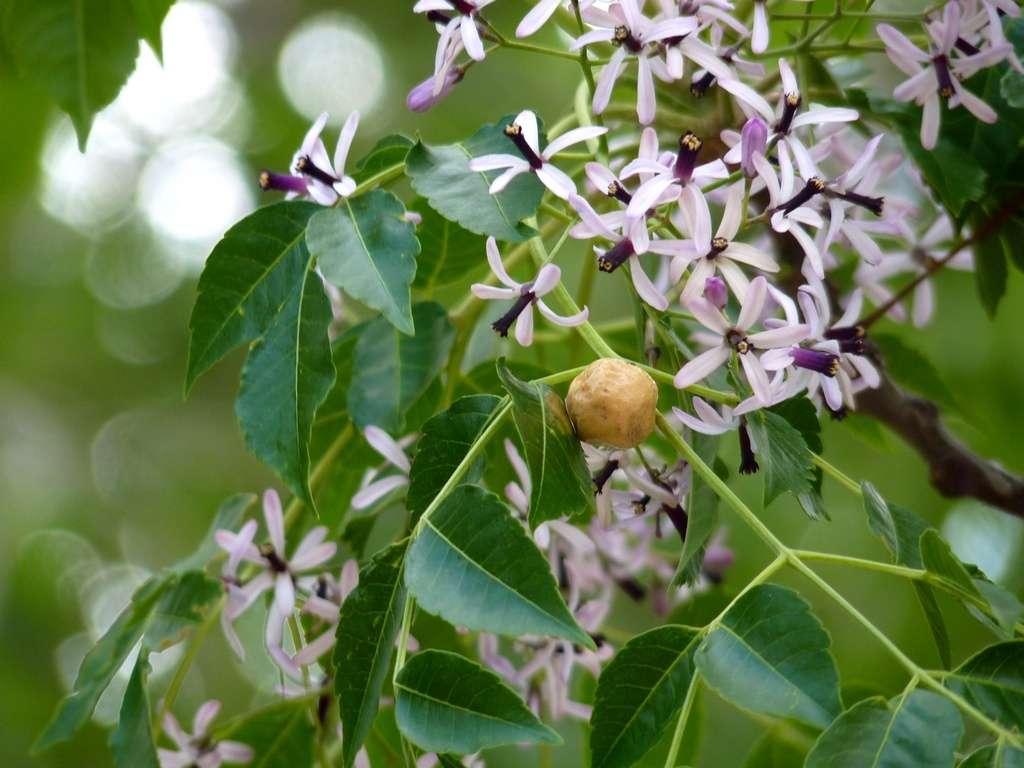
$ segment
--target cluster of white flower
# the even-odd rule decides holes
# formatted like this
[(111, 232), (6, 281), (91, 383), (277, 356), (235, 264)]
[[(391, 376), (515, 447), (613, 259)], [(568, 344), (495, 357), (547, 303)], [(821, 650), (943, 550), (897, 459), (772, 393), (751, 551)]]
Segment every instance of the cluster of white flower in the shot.
[[(883, 200), (884, 184), (905, 161), (853, 108), (806, 103), (791, 63), (780, 57), (766, 76), (764, 64), (739, 58), (744, 47), (757, 56), (769, 49), (768, 4), (755, 0), (749, 28), (729, 0), (573, 0), (568, 5), (588, 27), (567, 45), (570, 52), (586, 50), (601, 69), (591, 96), (595, 121), (607, 112), (616, 85), (632, 61), (636, 63), (636, 137), (620, 141), (602, 163), (586, 162), (587, 191), (555, 159), (571, 145), (609, 140), (608, 127), (582, 124), (541, 146), (537, 116), (525, 109), (505, 128), (511, 152), (473, 158), (468, 168), (491, 176), (490, 193), (500, 195), (519, 174), (534, 174), (563, 208), (571, 238), (594, 241), (600, 270), (612, 273), (625, 265), (636, 293), (654, 312), (668, 313), (675, 302), (693, 327), (690, 342), (701, 347), (674, 375), (676, 388), (691, 388), (726, 365), (738, 385), (734, 404), (715, 406), (693, 397), (693, 413), (673, 409), (680, 426), (711, 435), (739, 431), (745, 472), (754, 471), (756, 446), (745, 428), (746, 415), (803, 393), (836, 416), (853, 407), (858, 390), (879, 386), (880, 375), (865, 355), (865, 329), (858, 321), (866, 298), (901, 319), (906, 314), (885, 282), (897, 274), (918, 273), (952, 232), (947, 217), (928, 208), (928, 194), (920, 184), (914, 203)], [(557, 520), (546, 522), (534, 532), (581, 627), (597, 636), (617, 586), (632, 596), (651, 594), (663, 610), (690, 592), (667, 589), (675, 569), (651, 548), (665, 517), (684, 535), (690, 471), (684, 462), (653, 471), (663, 460), (639, 451), (640, 469), (626, 451), (590, 452), (599, 514), (587, 531)], [(1000, 14), (1017, 17), (1020, 9), (1010, 0), (952, 0), (923, 22), (928, 52), (890, 24), (876, 27), (891, 60), (912, 78), (894, 88), (894, 98), (922, 105), (921, 145), (931, 150), (938, 140), (940, 98), (992, 123), (997, 114), (959, 81), (1003, 61), (1024, 72), (1001, 28)], [(331, 628), (291, 656), (281, 646), (282, 625), (295, 617), (297, 591), (305, 594), (304, 610), (330, 621), (349, 588), (347, 563), (340, 582), (308, 573), (335, 554), (320, 528), (310, 533), (290, 560), (285, 560), (279, 503), (269, 492), (264, 505), (272, 544), (261, 549), (252, 544), (255, 521), (236, 533), (220, 532), (217, 540), (229, 553), (224, 573), (229, 595), (224, 628), (239, 653), (231, 623), (265, 590), (275, 589), (265, 637), (271, 656), (294, 678), (330, 646)], [(587, 718), (590, 708), (570, 699), (570, 675), (580, 665), (596, 676), (611, 649), (582, 650), (563, 640), (527, 636), (510, 643), (484, 633), (478, 638), (480, 658), (521, 691), (535, 709)], [(414, 9), (435, 24), (440, 34), (432, 76), (411, 91), (407, 103), (415, 111), (429, 109), (454, 90), (469, 67), (505, 41), (480, 13), (495, 0), (419, 0)], [(510, 277), (494, 237), (487, 240), (486, 258), (502, 287), (479, 283), (471, 288), (478, 299), (512, 301), (514, 306), (491, 327), (525, 347), (534, 342), (534, 306), (547, 321), (568, 328), (590, 320), (587, 306), (560, 316), (544, 301), (562, 279), (560, 267), (546, 262), (524, 283)], [(356, 190), (343, 168), (358, 117), (347, 121), (332, 165), (319, 137), (325, 118), (315, 123), (295, 159), (291, 176), (263, 172), (261, 185), (330, 205)], [(672, 84), (685, 79), (693, 98), (717, 91), (716, 136), (681, 135), (673, 151), (659, 148), (657, 82)], [(352, 507), (367, 508), (407, 485), (410, 467), (406, 446), (372, 426), (365, 437), (398, 473), (378, 469), (368, 473)], [(510, 445), (507, 453), (520, 478), (505, 489), (510, 505), (525, 522), (531, 482), (523, 461)], [(515, 31), (519, 38), (536, 33), (562, 9), (563, 0), (540, 0)], [(717, 539), (705, 555), (705, 581), (718, 579), (733, 556)], [(933, 310), (929, 282), (922, 279), (915, 290), (913, 320), (923, 324)], [(829, 277), (843, 263), (852, 264), (853, 286), (844, 294)], [(242, 583), (236, 573), (243, 559), (265, 569)], [(925, 228), (907, 223), (914, 210), (929, 222)], [(970, 269), (970, 257), (961, 254), (948, 265)], [(703, 157), (707, 137), (720, 156)]]

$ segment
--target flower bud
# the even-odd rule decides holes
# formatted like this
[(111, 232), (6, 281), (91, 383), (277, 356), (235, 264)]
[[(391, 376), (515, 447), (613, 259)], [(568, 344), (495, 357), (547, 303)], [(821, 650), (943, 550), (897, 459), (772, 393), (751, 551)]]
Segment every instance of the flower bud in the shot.
[(741, 169), (745, 177), (753, 178), (757, 173), (753, 160), (755, 155), (764, 156), (767, 147), (768, 129), (766, 123), (759, 118), (752, 118), (746, 122), (741, 133)]
[(728, 304), (728, 289), (723, 279), (719, 277), (711, 277), (706, 279), (704, 290), (704, 298), (710, 303), (719, 309), (723, 309)]

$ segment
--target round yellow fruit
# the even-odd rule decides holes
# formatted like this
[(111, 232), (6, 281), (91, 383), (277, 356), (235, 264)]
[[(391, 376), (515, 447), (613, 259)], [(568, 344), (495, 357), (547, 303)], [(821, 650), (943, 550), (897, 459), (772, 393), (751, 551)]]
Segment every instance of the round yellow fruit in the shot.
[(657, 385), (647, 373), (629, 362), (616, 358), (602, 358), (592, 363), (574, 379), (570, 386), (566, 400), (566, 406), (580, 440), (593, 444), (627, 449), (640, 445), (654, 430), (658, 394)]

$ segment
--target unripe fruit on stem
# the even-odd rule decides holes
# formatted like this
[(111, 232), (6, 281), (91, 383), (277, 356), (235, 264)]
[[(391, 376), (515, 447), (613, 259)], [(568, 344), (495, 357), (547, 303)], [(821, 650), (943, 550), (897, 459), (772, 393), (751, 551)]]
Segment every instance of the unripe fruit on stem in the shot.
[(656, 383), (647, 373), (635, 365), (617, 358), (602, 358), (592, 363), (571, 382), (566, 400), (566, 406), (580, 440), (596, 445), (604, 445), (624, 449), (632, 448), (644, 441), (654, 430), (658, 392)]

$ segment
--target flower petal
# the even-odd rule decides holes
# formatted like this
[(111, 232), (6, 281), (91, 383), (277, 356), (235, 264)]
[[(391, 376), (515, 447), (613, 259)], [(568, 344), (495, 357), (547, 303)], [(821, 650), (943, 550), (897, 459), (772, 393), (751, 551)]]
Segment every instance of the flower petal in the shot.
[(723, 345), (711, 349), (699, 355), (684, 365), (675, 376), (674, 385), (677, 389), (683, 389), (696, 383), (719, 368), (730, 356), (731, 350)]

